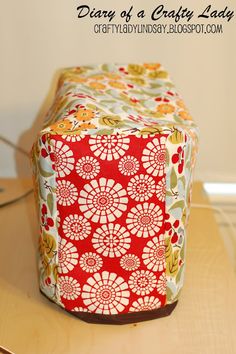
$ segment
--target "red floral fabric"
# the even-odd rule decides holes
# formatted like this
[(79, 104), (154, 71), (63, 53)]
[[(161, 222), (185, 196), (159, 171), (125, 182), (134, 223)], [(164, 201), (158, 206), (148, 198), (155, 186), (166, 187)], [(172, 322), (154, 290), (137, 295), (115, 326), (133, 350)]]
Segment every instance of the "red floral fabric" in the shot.
[(78, 137), (78, 141), (73, 141), (70, 136), (54, 135), (51, 139), (50, 144), (52, 148), (51, 160), (56, 171), (58, 226), (59, 243), (58, 252), (58, 262), (59, 266), (58, 281), (60, 300), (67, 310), (74, 311), (86, 311), (104, 314), (113, 314), (156, 309), (166, 304), (165, 247), (164, 233), (165, 207), (165, 159), (166, 153), (165, 149), (166, 135), (148, 136), (144, 138), (133, 135), (122, 136), (116, 135)]

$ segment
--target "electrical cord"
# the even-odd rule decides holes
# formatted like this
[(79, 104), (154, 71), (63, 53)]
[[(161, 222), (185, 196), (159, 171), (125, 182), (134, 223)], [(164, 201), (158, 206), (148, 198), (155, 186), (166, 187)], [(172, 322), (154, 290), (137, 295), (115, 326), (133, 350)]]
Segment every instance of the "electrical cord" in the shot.
[(7, 201), (1, 204), (0, 205), (0, 209), (4, 207), (14, 203), (21, 200), (22, 199), (23, 199), (33, 192), (33, 189), (31, 189), (29, 190), (23, 194), (18, 197)]
[[(29, 157), (29, 153), (25, 150), (23, 149), (19, 146), (15, 144), (6, 138), (0, 135), (0, 141), (1, 141), (12, 148), (18, 151), (25, 156)], [(32, 188), (30, 189), (21, 195), (16, 198), (12, 199), (0, 204), (0, 208), (2, 208), (12, 204), (19, 201), (23, 199), (33, 192), (33, 190)]]
[(3, 354), (15, 354), (11, 351), (9, 351), (9, 349), (4, 348), (6, 347), (0, 346), (0, 353)]
[(19, 146), (15, 144), (6, 138), (0, 135), (0, 141), (1, 141), (7, 145), (8, 145), (14, 149), (18, 150), (20, 152), (28, 157), (29, 155), (29, 153), (25, 150), (23, 149)]

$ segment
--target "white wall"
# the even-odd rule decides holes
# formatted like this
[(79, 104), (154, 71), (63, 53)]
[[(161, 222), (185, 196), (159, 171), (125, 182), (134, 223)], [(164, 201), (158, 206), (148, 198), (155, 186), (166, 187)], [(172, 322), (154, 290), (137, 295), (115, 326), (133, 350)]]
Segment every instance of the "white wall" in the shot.
[[(235, 65), (236, 41), (236, 17), (224, 26), (224, 34), (218, 35), (132, 35), (95, 35), (92, 29), (94, 22), (88, 19), (77, 20), (76, 6), (83, 3), (102, 9), (124, 9), (132, 5), (136, 8), (151, 10), (161, 3), (151, 0), (145, 2), (120, 0), (119, 4), (106, 0), (97, 1), (47, 0), (23, 0), (19, 1), (1, 1), (0, 22), (0, 77), (1, 97), (0, 101), (1, 125), (0, 133), (28, 150), (34, 138), (35, 132), (39, 129), (43, 114), (50, 100), (48, 93), (58, 68), (69, 66), (100, 62), (125, 62), (160, 61), (165, 65), (188, 105), (201, 131), (201, 144), (196, 176), (204, 180), (219, 181), (236, 181), (235, 145), (236, 123), (235, 111), (236, 103), (235, 91), (236, 73)], [(30, 174), (28, 162), (0, 143), (0, 176), (13, 176), (17, 174)], [(181, 5), (193, 8), (196, 12), (208, 5), (208, 1), (172, 1), (164, 2), (168, 8), (176, 8)], [(236, 3), (232, 0), (225, 1), (214, 0), (214, 7), (223, 9), (226, 5), (234, 9)], [(17, 163), (13, 160), (17, 157)]]

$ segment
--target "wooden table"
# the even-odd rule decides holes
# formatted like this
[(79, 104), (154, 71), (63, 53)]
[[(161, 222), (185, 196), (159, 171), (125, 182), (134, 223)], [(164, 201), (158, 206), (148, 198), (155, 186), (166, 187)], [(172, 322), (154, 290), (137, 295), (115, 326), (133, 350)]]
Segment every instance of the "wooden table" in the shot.
[[(23, 200), (0, 209), (0, 224), (1, 236), (0, 259), (0, 345), (17, 354), (138, 354), (232, 354), (236, 354), (236, 281), (234, 273), (228, 259), (213, 215), (211, 210), (192, 209), (188, 231), (187, 262), (185, 285), (178, 305), (170, 317), (137, 324), (118, 326), (87, 324), (75, 318), (44, 298), (38, 291), (36, 260), (37, 242), (37, 224), (32, 194)], [(0, 193), (2, 200), (16, 197), (26, 190), (31, 186), (29, 181), (10, 180), (0, 180), (0, 186), (7, 186), (6, 193)], [(209, 203), (203, 191), (201, 183), (196, 183), (194, 187), (193, 202), (198, 203)]]

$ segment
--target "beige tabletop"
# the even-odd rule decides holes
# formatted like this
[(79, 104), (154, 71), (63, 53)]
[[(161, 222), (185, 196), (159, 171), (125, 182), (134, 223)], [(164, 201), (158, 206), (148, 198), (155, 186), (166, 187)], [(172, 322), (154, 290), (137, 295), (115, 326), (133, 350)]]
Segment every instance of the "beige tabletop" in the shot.
[[(232, 267), (229, 262), (211, 210), (197, 209), (192, 208), (188, 233), (187, 256), (187, 265), (185, 283), (179, 303), (170, 317), (129, 325), (117, 326), (89, 324), (83, 322), (62, 310), (42, 296), (38, 290), (36, 261), (37, 241), (37, 224), (32, 194), (24, 199), (0, 209), (0, 230), (1, 234), (0, 265), (0, 345), (17, 354), (142, 354), (236, 354), (236, 281)], [(30, 181), (0, 180), (0, 187), (6, 188), (5, 192), (0, 193), (0, 204), (7, 200), (18, 196), (31, 187)], [(194, 187), (193, 202), (198, 203), (209, 203), (199, 182)]]

